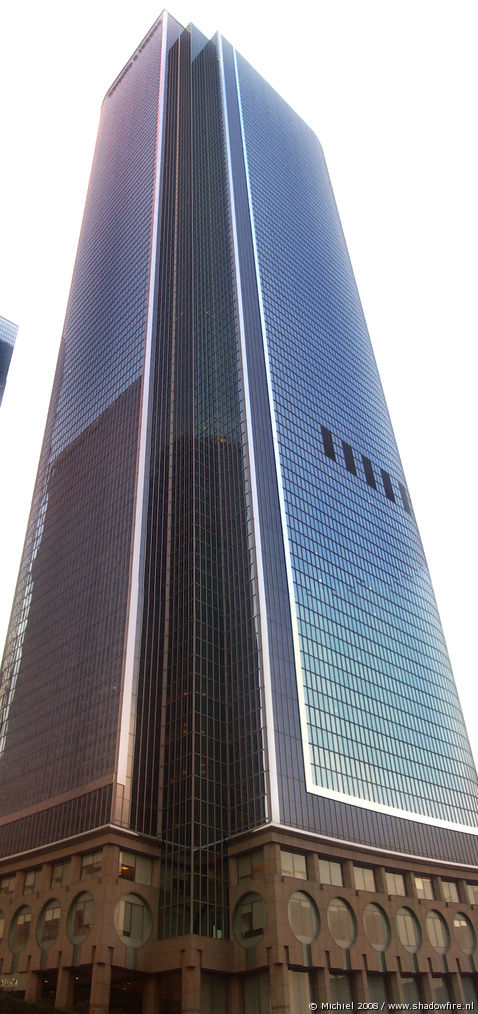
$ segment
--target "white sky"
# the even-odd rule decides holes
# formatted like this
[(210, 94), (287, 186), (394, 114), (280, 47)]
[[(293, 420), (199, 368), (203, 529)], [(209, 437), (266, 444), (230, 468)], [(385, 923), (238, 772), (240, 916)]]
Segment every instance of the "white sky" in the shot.
[[(299, 0), (295, 3), (241, 0), (230, 6), (207, 0), (171, 0), (171, 13), (184, 24), (192, 21), (209, 36), (219, 29), (316, 131), (323, 145), (427, 556), (472, 743), (478, 757), (478, 700), (475, 628), (478, 624), (476, 578), (478, 566), (476, 507), (476, 388), (478, 188), (476, 6), (472, 0)], [(45, 0), (4, 4), (0, 18), (0, 126), (2, 142), (0, 201), (0, 314), (21, 325), (0, 416), (1, 534), (0, 605), (0, 654), (8, 621), (67, 298), (102, 98), (108, 87), (161, 10), (153, 0)]]

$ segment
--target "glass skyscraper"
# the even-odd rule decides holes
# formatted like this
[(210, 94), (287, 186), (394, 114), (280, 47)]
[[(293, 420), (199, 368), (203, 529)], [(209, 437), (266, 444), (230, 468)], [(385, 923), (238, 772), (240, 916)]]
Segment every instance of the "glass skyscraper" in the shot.
[(0, 405), (2, 401), (5, 388), (8, 371), (19, 327), (4, 317), (0, 317)]
[(0, 693), (0, 953), (8, 982), (31, 998), (53, 996), (58, 1006), (143, 1011), (251, 1014), (304, 1011), (310, 1002), (475, 1001), (478, 886), (478, 783), (416, 523), (319, 142), (305, 124), (220, 35), (210, 41), (163, 13), (105, 96), (55, 382), (3, 663)]

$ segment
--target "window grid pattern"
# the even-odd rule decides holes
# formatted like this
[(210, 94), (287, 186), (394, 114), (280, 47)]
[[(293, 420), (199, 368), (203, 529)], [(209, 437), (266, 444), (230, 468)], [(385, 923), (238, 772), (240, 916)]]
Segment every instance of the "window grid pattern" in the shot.
[[(241, 58), (237, 60), (267, 339), (268, 355), (297, 612), (312, 780), (315, 785), (386, 806), (476, 827), (477, 782), (420, 539), (404, 503), (405, 481), (321, 152), (313, 134)], [(357, 470), (364, 468), (366, 483), (356, 482), (325, 453), (320, 418), (328, 420), (329, 432), (346, 435), (350, 447), (366, 448), (371, 457), (357, 456)], [(390, 499), (389, 475), (397, 476), (402, 500)], [(370, 460), (386, 463), (387, 472), (375, 474)], [(378, 496), (378, 481), (385, 487)]]
[(282, 875), (296, 878), (306, 880), (307, 878), (306, 856), (303, 854), (291, 852), (287, 850), (281, 849), (281, 869)]
[(257, 876), (264, 873), (264, 853), (262, 849), (256, 851), (247, 853), (237, 858), (237, 875), (239, 880)]
[(24, 894), (32, 893), (35, 891), (37, 883), (37, 877), (40, 869), (31, 869), (33, 870), (26, 871), (24, 875)]
[(415, 876), (415, 885), (417, 897), (430, 900), (434, 899), (434, 892), (431, 878)]
[(7, 897), (15, 891), (15, 887), (16, 879), (15, 875), (10, 876), (6, 875), (0, 879), (0, 897)]
[(452, 881), (443, 880), (441, 881), (443, 894), (445, 900), (451, 902), (458, 902), (459, 900), (458, 890), (456, 882)]
[(152, 875), (152, 862), (151, 858), (125, 850), (120, 850), (119, 859), (119, 877), (123, 879), (133, 881), (147, 886), (151, 885)]
[(18, 326), (14, 324), (5, 318), (0, 316), (0, 405), (1, 405), (6, 383), (7, 375), (18, 330)]
[[(165, 841), (160, 884), (160, 937), (171, 937), (188, 931), (221, 938), (228, 935), (229, 926), (224, 839), (230, 834), (256, 825), (264, 819), (264, 787), (256, 621), (254, 615), (248, 509), (248, 493), (244, 461), (244, 423), (240, 386), (238, 333), (233, 283), (232, 251), (216, 49), (206, 45), (191, 65), (189, 33), (184, 33), (169, 55), (167, 116), (165, 126), (164, 225), (161, 236), (157, 337), (155, 357), (145, 594), (132, 817), (139, 828), (155, 834), (160, 809), (160, 835)], [(156, 730), (162, 707), (165, 734), (161, 761)], [(166, 566), (157, 573), (158, 545)], [(175, 207), (176, 185), (180, 196)]]
[[(18, 806), (17, 785), (21, 775), (23, 807), (113, 776), (126, 621), (150, 254), (162, 25), (161, 19), (116, 88), (105, 98), (50, 410), (0, 684), (0, 790), (2, 813), (14, 812)], [(83, 804), (94, 803), (83, 823), (92, 827), (97, 808), (90, 793)], [(16, 825), (16, 836), (27, 830), (27, 823)], [(50, 825), (49, 840), (56, 838), (55, 828)], [(3, 826), (2, 838), (10, 832)]]
[(102, 850), (98, 850), (94, 852), (83, 854), (81, 858), (81, 881), (100, 874), (102, 869)]
[(391, 895), (406, 896), (404, 876), (400, 873), (390, 872), (392, 871), (386, 871), (385, 873), (387, 892)]
[(1, 845), (2, 854), (9, 855), (22, 850), (27, 842), (32, 849), (48, 842), (79, 834), (93, 827), (99, 827), (108, 822), (111, 814), (112, 786), (109, 784), (104, 787), (76, 797), (54, 807), (47, 807), (39, 813), (35, 813), (7, 824), (2, 828)]
[(69, 883), (71, 872), (71, 859), (66, 859), (53, 864), (51, 875), (51, 881), (50, 886), (61, 886)]
[(376, 890), (375, 883), (375, 877), (373, 869), (364, 867), (354, 866), (353, 868), (354, 874), (355, 886), (357, 890), (363, 890), (372, 892)]
[(343, 883), (341, 863), (328, 860), (319, 859), (319, 879), (322, 884), (328, 884), (342, 887)]

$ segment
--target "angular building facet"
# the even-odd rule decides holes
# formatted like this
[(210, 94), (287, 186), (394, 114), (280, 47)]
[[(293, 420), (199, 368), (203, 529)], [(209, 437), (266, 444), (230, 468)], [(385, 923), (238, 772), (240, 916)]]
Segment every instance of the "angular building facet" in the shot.
[(0, 405), (3, 398), (9, 367), (19, 327), (4, 317), (0, 317)]
[(477, 1002), (475, 969), (478, 899), (478, 783), (425, 560), (320, 145), (311, 131), (224, 39), (185, 29), (165, 12), (155, 24), (105, 96), (52, 398), (3, 663), (0, 690), (0, 971), (11, 988), (71, 1009), (179, 1012), (251, 1014), (304, 1011), (309, 1003)]

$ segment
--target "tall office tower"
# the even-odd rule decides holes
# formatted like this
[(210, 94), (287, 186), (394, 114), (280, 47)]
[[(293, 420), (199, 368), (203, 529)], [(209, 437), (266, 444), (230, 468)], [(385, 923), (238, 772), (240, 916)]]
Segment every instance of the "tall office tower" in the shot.
[(0, 406), (2, 401), (6, 383), (7, 376), (18, 330), (18, 326), (14, 324), (6, 318), (0, 316)]
[(58, 1007), (168, 1014), (303, 1014), (309, 1003), (476, 1002), (478, 910), (477, 781), (421, 544), (320, 147), (309, 129), (222, 37), (207, 39), (163, 13), (113, 84), (104, 102), (61, 349), (3, 666), (0, 752), (2, 980), (32, 998), (52, 994)]

